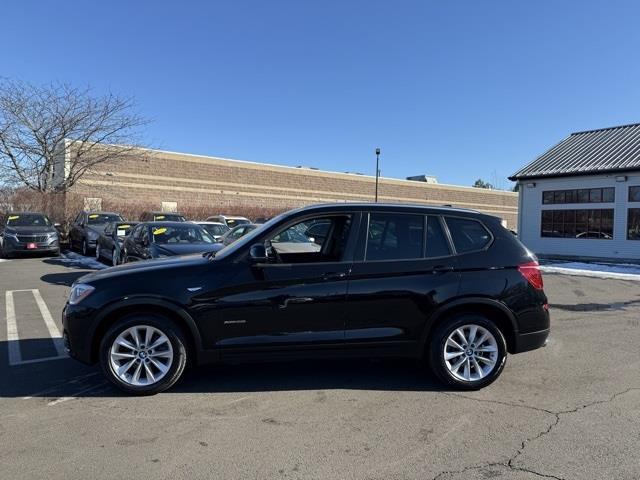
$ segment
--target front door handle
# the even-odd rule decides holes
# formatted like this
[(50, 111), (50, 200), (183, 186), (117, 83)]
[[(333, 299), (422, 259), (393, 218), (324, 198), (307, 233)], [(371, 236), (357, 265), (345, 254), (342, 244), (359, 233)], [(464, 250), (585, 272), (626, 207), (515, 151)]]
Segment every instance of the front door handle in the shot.
[(293, 304), (301, 304), (313, 302), (315, 300), (311, 297), (291, 297), (293, 298), (288, 298), (284, 300), (284, 302), (278, 305), (280, 309), (286, 309), (288, 305)]
[(347, 276), (345, 272), (332, 272), (330, 273), (326, 273), (322, 275), (322, 279), (326, 281), (333, 280), (338, 280), (343, 279)]

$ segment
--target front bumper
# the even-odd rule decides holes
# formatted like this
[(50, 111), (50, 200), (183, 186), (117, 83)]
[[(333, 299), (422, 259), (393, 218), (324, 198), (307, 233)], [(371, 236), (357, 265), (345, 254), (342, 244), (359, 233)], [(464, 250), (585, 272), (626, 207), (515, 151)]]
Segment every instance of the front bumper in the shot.
[(69, 356), (79, 361), (87, 364), (91, 364), (95, 363), (95, 359), (92, 354), (92, 342), (94, 330), (93, 318), (95, 318), (95, 310), (76, 305), (74, 306), (66, 304), (62, 312), (62, 320), (64, 344)]
[[(52, 239), (42, 242), (25, 242), (17, 241), (12, 238), (5, 238), (3, 242), (3, 249), (6, 254), (40, 253), (52, 253), (57, 254), (61, 251), (58, 239)], [(36, 248), (29, 248), (30, 245)]]

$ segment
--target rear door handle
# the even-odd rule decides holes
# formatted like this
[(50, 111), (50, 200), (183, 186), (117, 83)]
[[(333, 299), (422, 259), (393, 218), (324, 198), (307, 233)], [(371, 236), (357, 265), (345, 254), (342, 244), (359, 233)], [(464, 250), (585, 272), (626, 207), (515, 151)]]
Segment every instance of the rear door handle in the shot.
[(455, 269), (452, 266), (440, 265), (433, 267), (432, 271), (434, 274), (451, 272)]
[(330, 280), (338, 280), (343, 279), (347, 276), (345, 272), (332, 272), (330, 273), (326, 273), (322, 275), (322, 279), (327, 281)]

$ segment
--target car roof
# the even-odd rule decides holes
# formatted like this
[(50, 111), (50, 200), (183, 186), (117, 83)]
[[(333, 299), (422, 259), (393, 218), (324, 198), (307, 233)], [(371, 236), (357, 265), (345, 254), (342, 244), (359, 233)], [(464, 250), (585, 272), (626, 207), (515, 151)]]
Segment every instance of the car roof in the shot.
[(410, 213), (413, 212), (422, 214), (426, 213), (445, 214), (471, 214), (487, 216), (491, 216), (475, 210), (442, 205), (406, 204), (383, 203), (363, 202), (348, 202), (344, 203), (318, 204), (299, 208), (292, 212), (306, 212), (311, 213), (316, 212), (320, 213), (325, 212), (337, 212), (353, 210), (384, 211), (391, 210)]
[(197, 225), (197, 224), (190, 222), (165, 221), (150, 221), (146, 222), (139, 222), (139, 224), (142, 224), (150, 226), (183, 226), (192, 224), (193, 225)]
[(146, 211), (142, 213), (146, 214), (147, 213), (155, 215), (177, 215), (184, 216), (184, 215), (178, 212), (171, 212), (153, 211)]
[(18, 215), (25, 215), (29, 214), (34, 215), (40, 215), (47, 216), (47, 215), (41, 212), (22, 211), (20, 212), (9, 212), (6, 214), (7, 216)]
[(220, 222), (206, 221), (193, 221), (190, 223), (194, 223), (202, 225), (202, 224), (211, 225), (217, 225), (226, 226), (225, 224)]
[(83, 213), (90, 214), (109, 215), (114, 215), (123, 216), (119, 213), (115, 212), (102, 211), (98, 211), (84, 210)]

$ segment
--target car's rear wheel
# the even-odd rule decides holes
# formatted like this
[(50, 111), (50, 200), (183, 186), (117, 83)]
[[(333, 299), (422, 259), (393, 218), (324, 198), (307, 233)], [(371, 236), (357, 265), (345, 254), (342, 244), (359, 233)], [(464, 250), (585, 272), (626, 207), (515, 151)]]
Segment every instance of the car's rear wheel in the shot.
[(474, 390), (487, 386), (498, 378), (502, 372), (506, 362), (507, 350), (505, 338), (495, 322), (485, 316), (474, 314), (464, 314), (438, 324), (431, 338), (429, 352), (429, 363), (434, 374), (446, 384), (464, 390)]
[(168, 389), (176, 383), (183, 373), (187, 359), (186, 341), (180, 329), (168, 319), (155, 315), (136, 314), (125, 318), (117, 322), (108, 330), (101, 343), (100, 350), (100, 364), (105, 375), (115, 386), (128, 393), (138, 395), (149, 395), (158, 393)]

